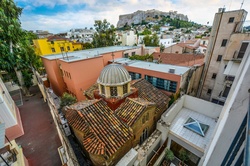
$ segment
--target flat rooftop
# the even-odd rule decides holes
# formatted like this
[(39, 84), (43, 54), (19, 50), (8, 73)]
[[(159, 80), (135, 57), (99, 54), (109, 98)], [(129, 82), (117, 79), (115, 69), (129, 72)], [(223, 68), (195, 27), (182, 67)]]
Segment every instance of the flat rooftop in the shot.
[(44, 56), (41, 57), (49, 60), (60, 59), (66, 62), (71, 62), (86, 59), (95, 57), (102, 56), (102, 54), (114, 52), (120, 51), (124, 51), (133, 49), (137, 49), (141, 47), (139, 46), (109, 46), (111, 47), (106, 47), (96, 48), (84, 50), (69, 52), (67, 52), (67, 55), (65, 52), (57, 54), (52, 54)]
[[(170, 128), (170, 132), (174, 135), (178, 136), (178, 138), (180, 138), (188, 142), (198, 147), (199, 147), (200, 150), (204, 151), (207, 145), (209, 145), (209, 143), (212, 137), (212, 135), (216, 125), (216, 119), (212, 118), (202, 114), (195, 111), (193, 111), (187, 108), (183, 107), (180, 111), (178, 115), (177, 115)], [(189, 129), (185, 127), (184, 126), (184, 125), (188, 119), (188, 118), (192, 118), (197, 120), (199, 122), (208, 125), (209, 127), (206, 133), (205, 132), (205, 136), (202, 136)]]
[(149, 62), (136, 60), (131, 60), (128, 58), (118, 58), (113, 60), (115, 61), (113, 62), (118, 63), (124, 65), (133, 67), (138, 68), (145, 69), (153, 71), (156, 71), (164, 73), (170, 73), (169, 70), (172, 69), (176, 70), (174, 71), (176, 72), (170, 74), (172, 74), (181, 75), (187, 72), (190, 68), (186, 67), (179, 66), (175, 65), (163, 64), (158, 64), (153, 62)]

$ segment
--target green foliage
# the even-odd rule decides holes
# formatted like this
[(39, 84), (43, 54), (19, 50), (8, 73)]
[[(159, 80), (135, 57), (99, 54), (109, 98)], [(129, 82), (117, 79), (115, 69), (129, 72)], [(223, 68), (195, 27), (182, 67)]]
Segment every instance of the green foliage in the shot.
[(165, 48), (165, 47), (161, 42), (160, 49), (161, 54), (164, 50)]
[(142, 35), (149, 35), (153, 33), (149, 30), (150, 29), (145, 28), (142, 33), (139, 34)]
[(20, 41), (20, 37), (22, 36), (21, 22), (20, 24), (19, 18), (22, 12), (22, 8), (18, 7), (13, 0), (1, 0), (0, 7), (0, 31), (0, 39), (6, 41), (8, 44), (10, 41), (14, 44), (18, 43)]
[(153, 28), (154, 31), (160, 31), (160, 25), (158, 24), (156, 25), (154, 25)]
[(129, 59), (134, 60), (138, 60), (147, 61), (145, 60), (153, 61), (153, 55), (145, 54), (147, 55), (142, 56), (144, 55), (138, 55), (130, 56)]
[(141, 25), (146, 25), (148, 23), (144, 20), (142, 20), (141, 23)]
[(143, 39), (145, 45), (148, 46), (159, 46), (159, 37), (155, 34), (151, 35), (153, 36), (146, 35)]
[(105, 18), (103, 21), (99, 20), (96, 20), (94, 26), (96, 30), (96, 33), (94, 33), (93, 40), (93, 42), (92, 43), (95, 48), (100, 47), (113, 46), (115, 41), (115, 29), (114, 25), (111, 25)]
[(173, 161), (175, 157), (173, 153), (170, 149), (167, 149), (165, 152), (165, 156), (167, 161)]
[[(13, 0), (2, 0), (0, 4), (0, 63), (0, 70), (7, 71), (9, 76), (11, 77), (10, 79), (21, 85), (23, 90), (29, 88), (33, 84), (31, 80), (32, 80), (31, 71), (32, 68), (41, 68), (42, 64), (39, 57), (35, 53), (34, 49), (32, 46), (32, 40), (37, 38), (36, 34), (21, 29), (21, 24), (19, 18), (22, 12), (22, 8), (18, 7)], [(18, 70), (22, 71), (23, 76), (16, 76)], [(23, 77), (23, 83), (21, 81), (20, 77)], [(25, 93), (28, 91), (24, 91)]]
[(33, 72), (31, 70), (25, 69), (26, 70), (22, 70), (23, 80), (24, 78), (24, 83), (25, 87), (29, 89), (33, 84), (32, 80), (33, 76), (32, 78)]
[(71, 105), (77, 102), (76, 96), (75, 98), (72, 94), (70, 94), (65, 92), (65, 94), (64, 92), (61, 98), (60, 107), (61, 109), (65, 106)]
[(187, 151), (185, 149), (181, 149), (179, 152), (179, 157), (183, 163), (189, 160), (189, 157)]
[(83, 43), (83, 49), (90, 49), (94, 47), (91, 43), (85, 42), (87, 43)]

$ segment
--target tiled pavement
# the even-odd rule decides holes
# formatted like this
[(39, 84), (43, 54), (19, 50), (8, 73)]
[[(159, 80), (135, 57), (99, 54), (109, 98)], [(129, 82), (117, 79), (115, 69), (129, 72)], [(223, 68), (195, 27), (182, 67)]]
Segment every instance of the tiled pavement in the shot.
[(29, 97), (23, 97), (23, 105), (19, 107), (20, 112), (22, 120), (24, 130), (25, 134), (17, 139), (16, 138), (16, 142), (23, 147), (24, 154), (29, 162), (30, 166), (58, 166), (62, 165), (60, 159), (57, 148), (61, 146), (61, 144), (57, 132), (56, 127), (54, 124), (48, 105), (44, 102), (41, 94), (38, 87), (35, 86), (30, 88), (31, 93), (36, 95)]

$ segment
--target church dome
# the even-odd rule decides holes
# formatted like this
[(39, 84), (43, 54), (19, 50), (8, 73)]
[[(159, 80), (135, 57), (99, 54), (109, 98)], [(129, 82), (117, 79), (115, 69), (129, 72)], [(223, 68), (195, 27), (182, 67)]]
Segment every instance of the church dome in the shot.
[(97, 83), (98, 83), (105, 86), (113, 86), (122, 85), (127, 83), (131, 81), (131, 77), (128, 72), (123, 66), (119, 64), (113, 64), (115, 63), (108, 65), (102, 70), (100, 75), (97, 81)]

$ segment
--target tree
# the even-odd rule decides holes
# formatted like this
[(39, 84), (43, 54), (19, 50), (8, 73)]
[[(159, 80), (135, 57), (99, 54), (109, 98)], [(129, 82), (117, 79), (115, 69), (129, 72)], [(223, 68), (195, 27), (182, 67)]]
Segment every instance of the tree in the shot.
[(159, 46), (159, 36), (158, 38), (157, 34), (153, 34), (152, 36), (146, 35), (143, 39), (145, 45), (148, 46)]
[(188, 154), (186, 150), (185, 149), (181, 149), (179, 152), (179, 156), (181, 160), (182, 164), (183, 164), (187, 161), (189, 160)]
[(100, 47), (113, 46), (115, 42), (115, 29), (114, 25), (111, 25), (105, 18), (103, 21), (99, 20), (96, 20), (94, 25), (96, 32), (95, 32), (93, 37), (93, 41), (92, 43), (95, 48)]
[(76, 97), (71, 94), (65, 92), (65, 94), (64, 92), (61, 98), (60, 107), (61, 109), (66, 106), (71, 105), (77, 102), (77, 101)]
[(32, 33), (32, 35), (28, 32), (21, 29), (21, 24), (19, 18), (22, 12), (22, 8), (16, 6), (13, 0), (2, 0), (0, 4), (0, 51), (0, 63), (4, 65), (0, 65), (0, 70), (7, 71), (8, 73), (8, 77), (20, 85), (22, 90), (25, 95), (29, 95), (29, 88), (32, 84), (31, 79), (32, 81), (32, 67), (38, 66), (39, 62), (39, 58), (35, 54), (33, 47), (31, 45), (31, 41), (34, 36)]
[(169, 162), (173, 161), (175, 157), (173, 153), (170, 149), (168, 149), (165, 151), (165, 155), (167, 162)]
[(161, 42), (160, 47), (160, 51), (161, 53), (164, 52), (165, 47)]
[(93, 45), (91, 43), (85, 42), (87, 43), (83, 43), (83, 49), (89, 49), (93, 48)]

